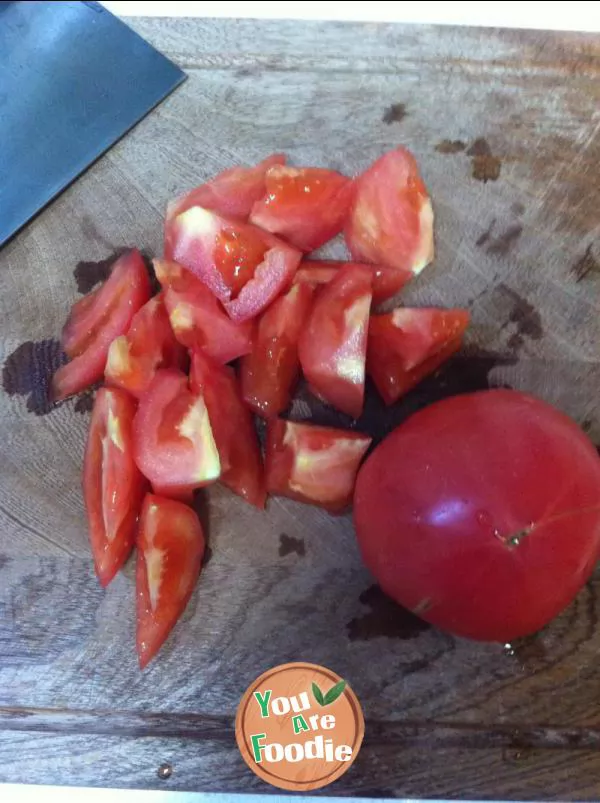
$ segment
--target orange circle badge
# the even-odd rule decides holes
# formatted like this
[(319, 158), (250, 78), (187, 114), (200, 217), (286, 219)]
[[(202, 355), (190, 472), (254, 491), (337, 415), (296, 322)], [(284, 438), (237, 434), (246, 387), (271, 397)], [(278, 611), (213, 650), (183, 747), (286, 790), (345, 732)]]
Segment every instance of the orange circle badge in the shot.
[(306, 663), (290, 663), (281, 665), (262, 674), (246, 691), (238, 708), (236, 720), (236, 740), (244, 760), (255, 774), (270, 784), (285, 790), (308, 791), (327, 786), (345, 773), (357, 756), (364, 734), (364, 718), (357, 697), (345, 681), (330, 670), (318, 665)]

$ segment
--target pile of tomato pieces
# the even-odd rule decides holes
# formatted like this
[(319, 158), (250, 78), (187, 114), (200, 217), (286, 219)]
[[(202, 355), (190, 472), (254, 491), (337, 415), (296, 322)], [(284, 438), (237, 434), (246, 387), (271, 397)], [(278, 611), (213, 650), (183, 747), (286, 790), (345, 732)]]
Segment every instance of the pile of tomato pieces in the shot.
[[(470, 316), (463, 310), (397, 308), (382, 314), (374, 308), (394, 295), (433, 258), (433, 218), (430, 201), (412, 155), (402, 147), (384, 155), (354, 180), (329, 169), (288, 167), (279, 153), (250, 168), (236, 166), (168, 204), (163, 255), (152, 263), (161, 290), (153, 296), (148, 271), (137, 249), (118, 257), (106, 282), (74, 305), (63, 330), (62, 345), (69, 359), (54, 375), (52, 393), (56, 402), (103, 381), (96, 395), (84, 462), (84, 494), (97, 575), (104, 586), (111, 582), (137, 544), (137, 651), (142, 668), (156, 655), (189, 600), (201, 570), (205, 542), (200, 521), (191, 504), (197, 490), (219, 481), (256, 508), (264, 509), (268, 494), (285, 496), (339, 513), (350, 505), (357, 471), (372, 439), (357, 432), (280, 419), (289, 406), (301, 373), (316, 396), (355, 419), (361, 415), (367, 373), (387, 404), (393, 403), (458, 349)], [(305, 259), (306, 255), (342, 232), (353, 258), (348, 263)], [(268, 420), (264, 463), (255, 427), (254, 414)]]

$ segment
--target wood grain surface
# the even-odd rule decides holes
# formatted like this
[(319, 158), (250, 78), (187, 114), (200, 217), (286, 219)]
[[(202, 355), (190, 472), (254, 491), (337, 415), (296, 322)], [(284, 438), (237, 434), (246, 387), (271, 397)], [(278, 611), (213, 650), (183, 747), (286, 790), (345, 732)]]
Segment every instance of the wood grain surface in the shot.
[[(370, 24), (135, 19), (131, 25), (189, 72), (189, 80), (0, 252), (0, 429), (0, 781), (225, 791), (269, 790), (245, 767), (234, 743), (233, 719), (239, 699), (253, 678), (278, 663), (299, 660), (321, 663), (348, 679), (362, 703), (367, 722), (365, 744), (354, 766), (324, 794), (542, 799), (597, 799), (600, 794), (600, 576), (590, 582), (567, 611), (536, 637), (508, 646), (475, 644), (437, 632), (386, 600), (360, 562), (349, 517), (336, 518), (292, 502), (273, 499), (266, 514), (253, 510), (222, 488), (211, 489), (206, 500), (211, 557), (192, 602), (158, 660), (141, 674), (135, 660), (133, 567), (130, 563), (106, 592), (100, 589), (92, 570), (80, 489), (80, 469), (91, 400), (88, 396), (51, 410), (44, 399), (48, 373), (61, 358), (56, 339), (70, 304), (100, 277), (114, 251), (135, 244), (150, 255), (161, 253), (161, 221), (167, 199), (231, 164), (256, 161), (274, 150), (287, 152), (292, 163), (326, 165), (353, 173), (399, 142), (416, 152), (436, 211), (437, 260), (403, 294), (407, 303), (470, 307), (474, 318), (464, 353), (389, 413), (371, 395), (358, 426), (380, 437), (415, 408), (450, 393), (502, 384), (536, 393), (571, 415), (600, 443), (600, 112), (600, 38), (592, 36)], [(292, 415), (323, 421), (340, 419), (301, 392)], [(174, 771), (161, 780), (156, 770), (166, 761)], [(344, 253), (339, 242), (328, 253)]]

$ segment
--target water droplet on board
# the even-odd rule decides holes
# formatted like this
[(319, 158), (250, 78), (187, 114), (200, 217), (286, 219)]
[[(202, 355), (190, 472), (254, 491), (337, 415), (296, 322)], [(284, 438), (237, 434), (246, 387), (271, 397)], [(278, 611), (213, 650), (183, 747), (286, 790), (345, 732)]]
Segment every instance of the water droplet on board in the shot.
[(517, 653), (516, 652), (512, 644), (506, 642), (503, 646), (503, 653), (509, 656), (513, 656)]
[(171, 764), (168, 763), (164, 763), (159, 766), (157, 773), (158, 777), (163, 780), (168, 779), (172, 775), (173, 769)]

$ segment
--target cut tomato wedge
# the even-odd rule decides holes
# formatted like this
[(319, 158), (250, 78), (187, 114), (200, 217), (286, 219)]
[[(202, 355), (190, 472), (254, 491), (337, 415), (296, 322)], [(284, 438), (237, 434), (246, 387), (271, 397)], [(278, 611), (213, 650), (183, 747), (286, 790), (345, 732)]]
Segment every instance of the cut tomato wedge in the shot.
[(419, 173), (416, 161), (407, 149), (400, 147), (383, 155), (356, 179), (356, 190), (352, 207), (345, 230), (346, 243), (354, 259), (375, 263), (418, 274), (434, 257), (433, 230), (433, 214), (428, 193)]
[(195, 512), (185, 504), (155, 495), (147, 494), (143, 503), (137, 542), (138, 552), (136, 574), (137, 620), (137, 650), (140, 667), (144, 668), (161, 648), (189, 601), (200, 573), (205, 547), (205, 540), (200, 522)]
[(315, 394), (338, 409), (357, 419), (363, 408), (368, 324), (372, 293), (370, 271), (357, 264), (342, 271), (318, 293), (310, 316), (299, 340), (299, 357), (303, 372)]
[(192, 490), (218, 480), (221, 472), (219, 454), (215, 443), (210, 420), (203, 397), (189, 391), (187, 376), (173, 369), (162, 369), (157, 371), (147, 390), (141, 397), (133, 428), (135, 461), (139, 468), (152, 484), (155, 490), (160, 489), (163, 494), (188, 499)]
[(294, 284), (309, 284), (315, 286), (329, 283), (337, 274), (341, 270), (345, 270), (357, 265), (361, 265), (372, 272), (372, 304), (377, 305), (395, 296), (414, 276), (412, 272), (376, 265), (371, 265), (364, 263), (347, 262), (331, 260), (303, 260), (300, 265), (294, 277)]
[(307, 284), (299, 284), (293, 286), (287, 293), (276, 300), (263, 314), (259, 320), (252, 351), (241, 360), (240, 372), (243, 398), (247, 405), (257, 414), (264, 417), (276, 415), (286, 409), (291, 400), (291, 396), (299, 376), (298, 340), (308, 317), (312, 302), (313, 288)]
[(163, 295), (159, 294), (150, 299), (134, 316), (127, 334), (117, 337), (110, 346), (105, 371), (106, 384), (122, 388), (138, 398), (146, 391), (157, 369), (167, 367), (184, 368), (187, 360), (186, 349), (175, 339), (164, 304)]
[(134, 249), (121, 256), (114, 264), (111, 274), (103, 286), (75, 304), (63, 330), (62, 345), (72, 360), (55, 371), (52, 383), (53, 400), (58, 401), (82, 391), (102, 378), (110, 345), (115, 338), (126, 333), (136, 312), (147, 302), (151, 294), (149, 278), (140, 252)]
[(353, 181), (335, 171), (321, 168), (295, 168), (277, 164), (268, 170), (265, 177), (266, 192), (263, 198), (254, 204), (249, 221), (265, 230), (278, 235), (299, 249), (308, 252), (318, 248), (338, 234), (342, 229), (352, 201), (353, 191)]
[(163, 260), (154, 260), (155, 273), (164, 290), (165, 305), (167, 309), (171, 326), (176, 337), (186, 348), (200, 350), (219, 363), (227, 363), (249, 352), (252, 346), (252, 323), (248, 321), (241, 323), (235, 323), (224, 310), (220, 303), (206, 286), (190, 271), (176, 263)]
[(173, 223), (174, 259), (199, 277), (222, 303), (232, 319), (238, 321), (248, 320), (256, 316), (290, 285), (301, 257), (300, 252), (278, 239), (254, 226), (228, 219), (202, 207), (194, 206), (176, 217)]
[(439, 368), (461, 346), (462, 338), (470, 319), (468, 311), (459, 309), (442, 310), (430, 309), (401, 309), (388, 314), (371, 316), (369, 327), (367, 370), (386, 404), (392, 404), (416, 385), (424, 378)]
[(165, 245), (164, 254), (166, 259), (173, 259), (172, 222), (177, 216), (193, 206), (200, 206), (230, 217), (246, 220), (250, 214), (253, 206), (265, 194), (265, 174), (272, 166), (285, 164), (285, 154), (273, 154), (253, 167), (236, 167), (225, 170), (206, 183), (180, 196), (168, 203), (165, 226)]
[(371, 442), (371, 438), (355, 432), (303, 423), (295, 423), (273, 418), (268, 424), (266, 458), (266, 474), (267, 490), (270, 494), (289, 497), (293, 499), (323, 507), (331, 512), (342, 512), (351, 502), (357, 472), (361, 461)]
[(213, 428), (214, 437), (219, 453), (222, 469), (220, 481), (249, 503), (261, 509), (265, 507), (266, 495), (264, 481), (264, 472), (261, 454), (252, 414), (242, 402), (239, 385), (232, 369), (217, 365), (199, 351), (192, 355), (190, 379), (191, 390), (204, 398)]
[(100, 388), (96, 395), (85, 452), (83, 474), (83, 491), (89, 526), (90, 541), (97, 575), (102, 585), (107, 586), (125, 562), (134, 545), (136, 524), (146, 484), (133, 459), (132, 428), (136, 407), (135, 401), (120, 389)]

